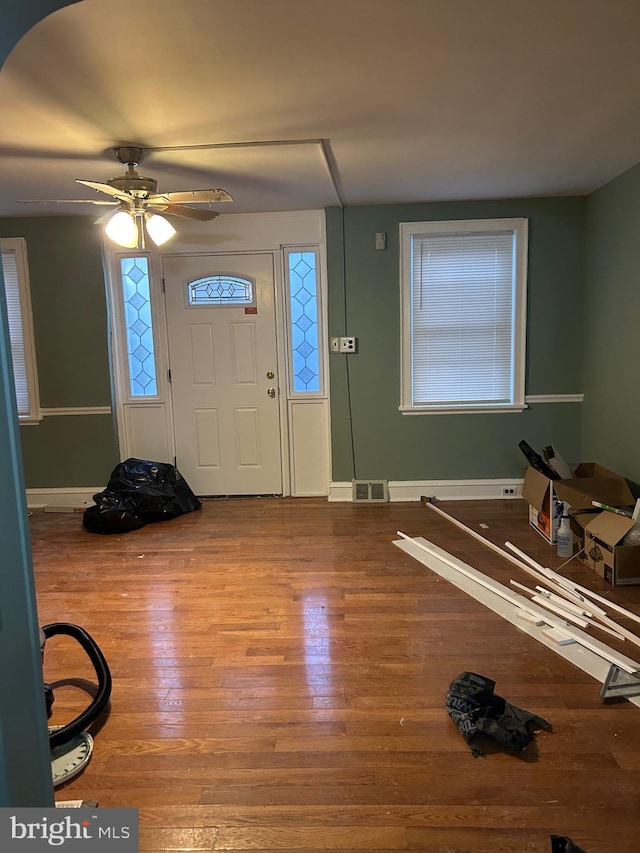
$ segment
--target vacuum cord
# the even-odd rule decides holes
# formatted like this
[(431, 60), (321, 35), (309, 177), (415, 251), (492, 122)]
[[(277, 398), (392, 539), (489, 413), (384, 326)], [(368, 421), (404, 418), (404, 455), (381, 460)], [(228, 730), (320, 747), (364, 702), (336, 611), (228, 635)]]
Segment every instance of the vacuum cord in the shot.
[(97, 718), (106, 706), (110, 698), (112, 683), (110, 671), (105, 658), (98, 646), (89, 633), (79, 626), (70, 623), (58, 622), (43, 626), (42, 630), (46, 639), (56, 635), (67, 635), (77, 640), (86, 652), (92, 663), (98, 680), (98, 690), (93, 700), (87, 708), (77, 717), (73, 721), (50, 733), (49, 737), (50, 745), (52, 749), (71, 740)]

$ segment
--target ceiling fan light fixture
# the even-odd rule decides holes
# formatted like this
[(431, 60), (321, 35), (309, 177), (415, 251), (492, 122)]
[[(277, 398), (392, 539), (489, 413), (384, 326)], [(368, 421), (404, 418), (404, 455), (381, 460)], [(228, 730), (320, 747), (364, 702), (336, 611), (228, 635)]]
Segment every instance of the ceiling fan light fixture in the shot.
[(105, 228), (105, 232), (108, 237), (120, 246), (128, 248), (137, 248), (138, 242), (138, 228), (136, 224), (135, 219), (128, 211), (119, 210), (109, 220)]
[(176, 230), (166, 218), (160, 215), (147, 213), (145, 216), (145, 225), (148, 234), (157, 247), (164, 244), (176, 234)]

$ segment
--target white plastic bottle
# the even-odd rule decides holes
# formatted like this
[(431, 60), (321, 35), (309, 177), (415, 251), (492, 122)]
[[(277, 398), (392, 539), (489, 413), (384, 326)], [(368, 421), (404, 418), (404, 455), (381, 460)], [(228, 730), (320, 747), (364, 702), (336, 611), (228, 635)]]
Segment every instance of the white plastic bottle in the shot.
[(564, 558), (569, 558), (573, 556), (573, 536), (570, 525), (570, 520), (567, 514), (563, 514), (560, 521), (557, 536), (557, 556)]

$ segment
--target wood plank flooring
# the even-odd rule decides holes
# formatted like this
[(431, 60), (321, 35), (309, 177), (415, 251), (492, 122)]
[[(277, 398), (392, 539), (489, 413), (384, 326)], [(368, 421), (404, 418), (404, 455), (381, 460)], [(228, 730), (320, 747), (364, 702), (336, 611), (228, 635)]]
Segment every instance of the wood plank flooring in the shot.
[[(111, 666), (113, 686), (110, 714), (95, 728), (95, 754), (86, 771), (57, 792), (57, 799), (94, 798), (104, 807), (139, 807), (141, 851), (323, 851), (414, 851), (458, 853), (550, 851), (549, 834), (569, 835), (589, 853), (637, 853), (640, 846), (640, 709), (628, 703), (603, 705), (595, 681), (426, 569), (392, 544), (397, 530), (424, 537), (508, 585), (510, 576), (530, 585), (525, 575), (421, 504), (330, 504), (321, 499), (233, 499), (206, 501), (200, 511), (123, 535), (101, 536), (82, 530), (81, 516), (35, 512), (30, 520), (40, 622), (72, 621), (93, 634)], [(521, 757), (498, 752), (476, 760), (446, 713), (445, 696), (450, 681), (466, 669), (495, 678), (497, 694), (553, 723)], [(562, 561), (527, 525), (523, 500), (441, 503), (441, 507), (502, 546), (507, 539), (555, 569)], [(46, 680), (65, 681), (57, 690), (52, 723), (66, 722), (89, 703), (82, 681), (96, 681), (83, 652), (68, 638), (52, 638), (45, 649)], [(575, 560), (564, 572), (640, 613), (640, 588), (613, 592)], [(633, 659), (637, 650), (625, 643), (618, 647)]]

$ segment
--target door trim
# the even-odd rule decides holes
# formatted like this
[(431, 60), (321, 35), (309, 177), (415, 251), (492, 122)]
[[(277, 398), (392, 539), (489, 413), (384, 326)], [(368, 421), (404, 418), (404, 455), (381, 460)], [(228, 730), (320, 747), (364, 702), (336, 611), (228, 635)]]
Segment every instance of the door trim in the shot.
[[(331, 476), (330, 402), (326, 337), (328, 325), (326, 238), (326, 219), (324, 210), (309, 210), (258, 214), (221, 214), (213, 224), (181, 220), (179, 232), (169, 246), (140, 252), (117, 249), (105, 239), (104, 249), (111, 334), (110, 356), (113, 373), (113, 399), (121, 459), (133, 456), (174, 463), (173, 415), (167, 375), (168, 365), (167, 319), (162, 292), (161, 262), (164, 255), (271, 254), (274, 264), (274, 300), (278, 370), (280, 378), (279, 409), (281, 420), (282, 495), (328, 496)], [(319, 277), (318, 310), (321, 317), (320, 357), (324, 365), (325, 391), (314, 399), (290, 394), (290, 347), (287, 323), (287, 294), (284, 265), (285, 249), (314, 248), (318, 251)], [(119, 259), (139, 255), (148, 257), (157, 373), (157, 394), (154, 398), (132, 397), (128, 394), (128, 368), (122, 302)], [(301, 418), (296, 415), (309, 403), (314, 409)], [(300, 424), (313, 424), (313, 436), (308, 435)]]

